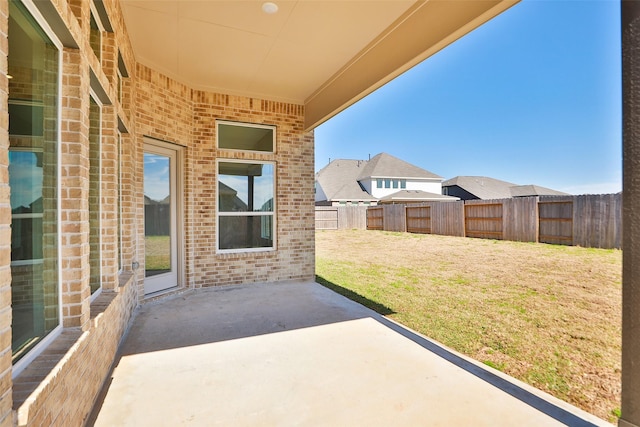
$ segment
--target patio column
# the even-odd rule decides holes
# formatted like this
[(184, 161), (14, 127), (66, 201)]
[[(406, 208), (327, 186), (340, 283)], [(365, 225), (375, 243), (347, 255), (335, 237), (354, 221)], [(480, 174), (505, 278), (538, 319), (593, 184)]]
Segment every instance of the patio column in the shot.
[(640, 195), (640, 3), (632, 0), (621, 0), (623, 110), (623, 245), (622, 340), (622, 417), (619, 422), (619, 427), (640, 427), (640, 208)]

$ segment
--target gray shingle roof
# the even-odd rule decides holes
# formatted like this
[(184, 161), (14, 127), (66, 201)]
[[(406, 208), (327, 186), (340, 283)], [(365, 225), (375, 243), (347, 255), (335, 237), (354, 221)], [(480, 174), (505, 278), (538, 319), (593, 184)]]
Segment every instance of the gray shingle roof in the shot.
[(332, 200), (373, 201), (377, 199), (365, 191), (358, 183), (358, 177), (368, 161), (360, 160), (351, 160), (339, 159), (333, 161), (316, 174), (316, 181), (322, 188), (328, 200)]
[(540, 196), (545, 195), (568, 195), (568, 193), (561, 192), (559, 191), (544, 187), (531, 184), (532, 185), (522, 185), (512, 186), (510, 190), (511, 190), (512, 197)]
[(358, 180), (374, 178), (416, 178), (437, 179), (442, 180), (442, 177), (431, 172), (411, 164), (386, 153), (380, 153), (369, 160), (358, 176)]
[(516, 186), (516, 184), (488, 177), (480, 176), (457, 176), (442, 183), (442, 187), (453, 186), (457, 186), (476, 196), (481, 199), (494, 199), (511, 198), (511, 187)]
[(427, 192), (420, 190), (402, 190), (392, 194), (381, 198), (379, 202), (416, 202), (439, 201), (455, 201), (460, 200), (459, 198), (440, 194)]
[(476, 196), (481, 199), (499, 199), (515, 197), (535, 196), (542, 195), (568, 195), (566, 193), (535, 185), (519, 185), (509, 182), (482, 176), (457, 176), (441, 183), (443, 187), (453, 186), (457, 186)]

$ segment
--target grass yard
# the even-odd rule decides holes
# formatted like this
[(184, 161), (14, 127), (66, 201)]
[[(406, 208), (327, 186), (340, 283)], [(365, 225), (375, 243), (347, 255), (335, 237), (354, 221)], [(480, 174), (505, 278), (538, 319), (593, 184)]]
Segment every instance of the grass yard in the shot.
[(606, 420), (616, 421), (620, 408), (621, 304), (621, 251), (429, 235), (357, 230), (317, 231), (316, 238), (316, 273), (319, 282), (413, 329), (473, 358), (554, 395)]
[(149, 271), (155, 271), (170, 270), (171, 268), (170, 251), (170, 236), (145, 236), (145, 269)]

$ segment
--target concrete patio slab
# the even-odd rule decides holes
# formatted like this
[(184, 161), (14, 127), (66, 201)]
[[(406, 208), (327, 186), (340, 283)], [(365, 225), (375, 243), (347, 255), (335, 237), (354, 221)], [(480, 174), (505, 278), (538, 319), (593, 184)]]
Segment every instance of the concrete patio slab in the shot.
[(589, 426), (610, 424), (509, 377), (462, 356), (373, 312), (313, 282), (264, 284), (199, 290), (142, 305), (121, 351), (121, 356), (89, 423), (98, 426), (263, 426), (394, 426), (551, 426), (558, 425)]

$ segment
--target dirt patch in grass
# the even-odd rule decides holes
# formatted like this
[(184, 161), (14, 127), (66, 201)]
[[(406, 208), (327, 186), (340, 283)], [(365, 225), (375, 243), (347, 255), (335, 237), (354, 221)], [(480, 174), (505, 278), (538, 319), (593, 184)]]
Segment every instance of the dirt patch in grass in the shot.
[(383, 307), (387, 316), (481, 362), (500, 370), (604, 419), (615, 421), (620, 405), (621, 305), (621, 251), (441, 236), (356, 230), (324, 231), (316, 233), (316, 273), (319, 279), (346, 289), (362, 303), (371, 302), (373, 309)]

